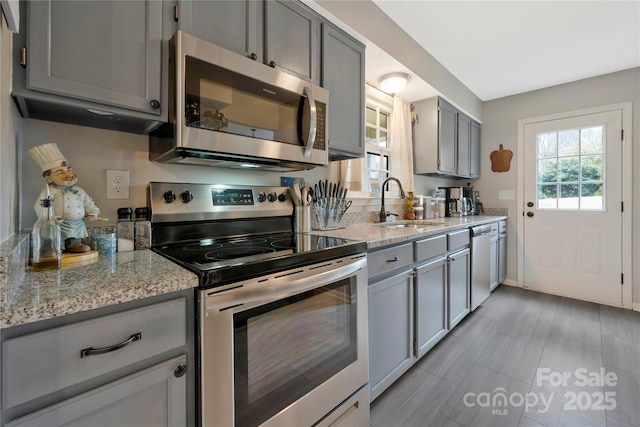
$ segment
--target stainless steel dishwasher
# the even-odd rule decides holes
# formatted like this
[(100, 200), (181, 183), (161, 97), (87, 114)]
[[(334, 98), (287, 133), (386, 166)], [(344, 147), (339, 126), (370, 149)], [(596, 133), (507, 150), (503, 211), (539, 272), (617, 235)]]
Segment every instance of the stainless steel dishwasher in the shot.
[(491, 229), (491, 225), (482, 225), (471, 228), (471, 311), (475, 310), (479, 305), (489, 297), (490, 293), (490, 249)]

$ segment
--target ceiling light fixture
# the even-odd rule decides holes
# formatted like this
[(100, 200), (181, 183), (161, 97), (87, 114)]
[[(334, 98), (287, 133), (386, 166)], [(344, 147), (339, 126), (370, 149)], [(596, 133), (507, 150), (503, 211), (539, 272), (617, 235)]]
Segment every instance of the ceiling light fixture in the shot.
[(407, 83), (410, 78), (409, 74), (401, 72), (394, 72), (385, 75), (379, 78), (379, 82), (383, 91), (388, 92), (386, 93), (394, 94), (400, 91), (405, 87)]

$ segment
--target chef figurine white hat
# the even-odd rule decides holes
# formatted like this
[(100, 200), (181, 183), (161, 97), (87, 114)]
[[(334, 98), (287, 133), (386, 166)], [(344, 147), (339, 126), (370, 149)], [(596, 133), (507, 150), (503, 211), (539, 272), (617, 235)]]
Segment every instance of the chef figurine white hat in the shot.
[(28, 152), (35, 162), (36, 162), (43, 172), (56, 167), (60, 166), (67, 161), (65, 157), (59, 149), (56, 143), (46, 143), (29, 149)]

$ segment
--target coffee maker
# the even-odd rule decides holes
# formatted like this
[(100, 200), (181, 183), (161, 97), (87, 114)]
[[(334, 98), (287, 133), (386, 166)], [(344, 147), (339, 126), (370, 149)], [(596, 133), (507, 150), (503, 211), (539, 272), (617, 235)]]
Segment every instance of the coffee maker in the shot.
[(472, 186), (458, 186), (454, 187), (438, 187), (445, 191), (445, 217), (459, 217), (476, 214), (475, 193)]

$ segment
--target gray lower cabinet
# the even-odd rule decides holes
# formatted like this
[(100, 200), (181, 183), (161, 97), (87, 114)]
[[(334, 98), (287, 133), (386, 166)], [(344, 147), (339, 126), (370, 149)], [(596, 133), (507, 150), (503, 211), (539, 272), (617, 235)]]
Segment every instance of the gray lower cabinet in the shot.
[(498, 243), (499, 237), (497, 231), (497, 223), (495, 234), (493, 231), (493, 223), (492, 225), (492, 233), (490, 243), (490, 290), (495, 289), (499, 284), (499, 248)]
[(506, 278), (507, 268), (507, 226), (506, 219), (492, 224), (490, 254), (490, 289), (493, 290), (500, 284), (504, 282)]
[(498, 246), (498, 283), (502, 283), (506, 280), (507, 270), (507, 226), (506, 221), (500, 221), (499, 225)]
[(6, 427), (61, 426), (141, 426), (186, 426), (187, 403), (186, 398), (187, 379), (185, 375), (177, 376), (176, 373), (186, 365), (186, 354), (127, 376), (119, 380), (10, 422)]
[(330, 101), (328, 125), (329, 129), (329, 152), (330, 160), (340, 160), (364, 157), (364, 131), (365, 79), (364, 75), (365, 65), (365, 47), (360, 43), (329, 23), (323, 22), (322, 27), (322, 86), (330, 91)]
[(447, 257), (448, 281), (448, 311), (449, 329), (453, 329), (466, 315), (470, 313), (470, 249), (464, 249), (451, 254)]
[[(24, 116), (143, 133), (148, 132), (162, 121), (166, 121), (166, 112), (162, 97), (163, 2), (151, 0), (115, 1), (100, 0), (87, 2), (42, 0), (22, 3), (23, 18), (20, 32), (15, 41), (14, 85), (12, 91)], [(26, 48), (24, 67), (19, 65), (21, 48)]]
[(375, 399), (384, 390), (402, 375), (412, 364), (414, 360), (413, 343), (413, 320), (414, 316), (413, 291), (413, 270), (405, 270), (388, 278), (369, 284), (368, 291), (369, 315), (369, 376), (371, 391), (371, 400)]
[(439, 257), (416, 268), (415, 293), (415, 324), (416, 354), (417, 358), (422, 357), (446, 335), (448, 331), (447, 292), (447, 257)]
[(69, 426), (134, 425), (175, 426), (190, 425), (194, 420), (194, 391), (193, 332), (194, 328), (193, 291), (183, 291), (166, 295), (52, 319), (2, 330), (2, 409), (0, 425), (15, 426)]

